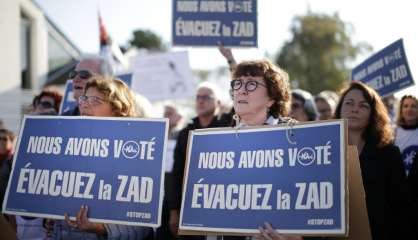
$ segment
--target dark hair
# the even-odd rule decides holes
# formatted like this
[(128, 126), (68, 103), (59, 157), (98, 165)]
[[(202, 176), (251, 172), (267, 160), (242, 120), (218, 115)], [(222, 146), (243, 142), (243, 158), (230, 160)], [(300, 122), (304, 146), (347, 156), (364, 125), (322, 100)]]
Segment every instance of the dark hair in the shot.
[(1, 134), (5, 134), (11, 141), (14, 141), (15, 137), (16, 137), (14, 133), (8, 129), (4, 128), (1, 128), (0, 131)]
[(402, 112), (403, 104), (406, 99), (413, 99), (418, 105), (418, 100), (415, 96), (411, 95), (404, 95), (401, 99), (399, 105), (397, 117), (396, 124), (399, 126), (403, 127), (407, 126), (407, 125), (403, 116), (402, 117)]
[(361, 91), (368, 104), (370, 105), (370, 115), (366, 129), (363, 131), (362, 136), (363, 140), (371, 142), (377, 144), (378, 147), (382, 147), (388, 144), (393, 142), (393, 132), (392, 128), (390, 124), (390, 119), (388, 115), (387, 110), (381, 98), (375, 90), (365, 84), (357, 81), (352, 81), (349, 86), (342, 90), (340, 99), (337, 105), (335, 112), (335, 118), (341, 118), (341, 110), (346, 94), (352, 90), (356, 89)]
[(232, 76), (234, 79), (243, 76), (262, 77), (267, 86), (268, 96), (274, 101), (273, 105), (269, 108), (269, 114), (276, 118), (280, 116), (283, 117), (288, 116), (289, 111), (290, 97), (289, 77), (287, 73), (279, 67), (276, 66), (267, 60), (255, 60), (253, 61), (244, 61), (237, 65), (233, 72)]
[(60, 92), (50, 89), (45, 89), (41, 91), (42, 92), (33, 98), (32, 104), (33, 108), (36, 108), (38, 104), (39, 104), (41, 99), (45, 96), (53, 98), (54, 102), (54, 106), (53, 106), (56, 112), (59, 112), (60, 105), (62, 100), (62, 95)]

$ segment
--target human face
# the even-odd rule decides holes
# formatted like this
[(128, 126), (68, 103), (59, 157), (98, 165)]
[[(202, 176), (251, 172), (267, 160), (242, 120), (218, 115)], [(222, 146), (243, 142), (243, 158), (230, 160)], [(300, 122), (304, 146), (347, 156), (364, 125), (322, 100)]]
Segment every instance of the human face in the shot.
[(304, 109), (304, 102), (296, 98), (292, 97), (291, 108), (291, 109), (289, 114), (291, 118), (295, 119), (300, 122), (304, 122), (309, 121), (309, 118), (307, 114)]
[(49, 96), (43, 96), (39, 101), (36, 107), (34, 112), (37, 113), (43, 113), (55, 110), (54, 106), (55, 101), (54, 98), (53, 98)]
[[(268, 95), (267, 86), (263, 79), (263, 77), (259, 76), (254, 77), (252, 76), (242, 76), (236, 80), (241, 80), (242, 83), (240, 88), (236, 90), (233, 90), (234, 109), (241, 119), (248, 124), (252, 122), (252, 123), (259, 122), (258, 124), (262, 124), (267, 118), (268, 110), (274, 102)], [(251, 91), (247, 91), (251, 89), (245, 87), (249, 81), (253, 81), (257, 82), (257, 87)]]
[(170, 129), (176, 127), (178, 123), (181, 118), (181, 116), (180, 116), (175, 108), (170, 106), (166, 106), (164, 110), (164, 117), (169, 119), (169, 127)]
[(331, 118), (332, 117), (332, 113), (330, 105), (325, 101), (321, 99), (318, 99), (315, 101), (317, 109), (319, 113), (319, 120), (326, 120)]
[(371, 113), (371, 107), (364, 97), (362, 91), (357, 89), (351, 89), (345, 96), (342, 103), (341, 110), (341, 118), (348, 119), (348, 126), (349, 130), (354, 131), (359, 131), (363, 132), (366, 128), (368, 126), (369, 120)]
[(81, 115), (86, 116), (106, 117), (110, 117), (114, 116), (114, 112), (113, 112), (111, 104), (107, 101), (105, 96), (94, 87), (89, 87), (86, 92), (85, 97), (82, 97), (79, 102), (80, 110)]
[(407, 125), (413, 125), (417, 123), (418, 121), (418, 105), (417, 101), (412, 98), (406, 98), (403, 100), (401, 113), (404, 120)]
[[(76, 66), (75, 71), (79, 72), (80, 71), (87, 71), (92, 74), (97, 74), (99, 71), (99, 64), (96, 60), (86, 59), (88, 60), (83, 60)], [(84, 92), (84, 88), (88, 79), (82, 79), (78, 73), (73, 79), (73, 96), (76, 101), (78, 100), (79, 96), (81, 96)]]
[(215, 98), (214, 94), (211, 89), (203, 87), (199, 89), (198, 90), (196, 96), (196, 112), (198, 116), (210, 116), (215, 114), (216, 109), (218, 106), (217, 100)]
[(8, 151), (11, 151), (13, 147), (13, 141), (6, 135), (8, 134), (0, 133), (0, 153), (2, 153), (2, 154)]

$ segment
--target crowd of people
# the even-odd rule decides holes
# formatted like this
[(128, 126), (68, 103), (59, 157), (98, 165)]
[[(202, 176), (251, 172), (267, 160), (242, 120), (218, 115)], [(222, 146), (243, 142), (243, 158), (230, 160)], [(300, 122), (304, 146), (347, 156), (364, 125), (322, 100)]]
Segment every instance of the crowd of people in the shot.
[[(266, 60), (243, 61), (239, 63), (234, 59), (231, 50), (220, 45), (219, 50), (226, 59), (231, 71), (230, 92), (234, 107), (226, 113), (220, 111), (221, 104), (216, 87), (210, 83), (202, 83), (197, 87), (195, 99), (195, 117), (187, 122), (173, 103), (164, 107), (164, 117), (169, 118), (169, 138), (177, 142), (172, 155), (174, 161), (172, 171), (166, 171), (162, 219), (162, 225), (158, 229), (92, 222), (88, 218), (89, 205), (82, 205), (72, 221), (66, 213), (63, 220), (54, 220), (31, 217), (3, 215), (16, 232), (19, 239), (192, 239), (205, 239), (205, 236), (190, 236), (178, 235), (179, 217), (182, 195), (183, 181), (189, 132), (196, 129), (221, 127), (274, 125), (285, 124), (291, 121), (303, 122), (343, 118), (348, 120), (348, 140), (350, 145), (356, 146), (359, 153), (361, 174), (366, 195), (367, 214), (373, 239), (413, 239), (418, 225), (418, 101), (416, 96), (409, 95), (403, 96), (399, 103), (397, 117), (389, 114), (395, 110), (389, 108), (375, 90), (360, 82), (353, 81), (338, 94), (332, 91), (325, 90), (314, 96), (307, 91), (300, 89), (290, 89), (289, 77), (286, 71)], [(73, 81), (73, 95), (78, 101), (78, 106), (61, 114), (68, 116), (124, 117), (147, 117), (143, 102), (120, 80), (112, 77), (113, 71), (107, 61), (99, 57), (88, 57), (81, 60), (69, 76)], [(10, 175), (16, 139), (15, 134), (1, 124), (0, 131), (0, 194), (2, 202)], [(55, 88), (46, 88), (33, 98), (31, 115), (57, 115), (63, 97)], [(285, 236), (274, 230), (275, 222), (260, 222), (258, 235), (245, 237), (229, 236), (217, 237), (224, 239), (303, 239), (303, 236)]]

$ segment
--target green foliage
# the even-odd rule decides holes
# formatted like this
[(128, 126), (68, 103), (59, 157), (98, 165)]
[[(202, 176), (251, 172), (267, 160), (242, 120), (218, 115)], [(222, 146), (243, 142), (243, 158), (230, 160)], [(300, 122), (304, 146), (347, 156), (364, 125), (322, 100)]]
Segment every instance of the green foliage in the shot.
[(166, 46), (164, 45), (162, 40), (160, 36), (149, 30), (135, 30), (133, 33), (133, 37), (129, 42), (131, 46), (134, 46), (138, 48), (144, 48), (149, 50), (158, 51), (164, 51), (166, 50)]
[(308, 11), (307, 15), (301, 16), (296, 16), (293, 20), (291, 30), (293, 36), (291, 40), (286, 42), (276, 57), (275, 61), (289, 73), (292, 85), (309, 91), (313, 94), (316, 94), (323, 90), (336, 90), (341, 87), (344, 81), (348, 81), (350, 69), (347, 64), (355, 59), (357, 55), (365, 51), (370, 51), (371, 47), (366, 43), (353, 44), (350, 36), (353, 29), (351, 25), (341, 20), (338, 14), (331, 15), (315, 14)]

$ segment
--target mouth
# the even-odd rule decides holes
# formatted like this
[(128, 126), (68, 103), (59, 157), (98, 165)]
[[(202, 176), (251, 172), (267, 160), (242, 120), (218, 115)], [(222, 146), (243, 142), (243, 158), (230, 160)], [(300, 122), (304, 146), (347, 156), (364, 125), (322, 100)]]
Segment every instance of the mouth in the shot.
[(74, 89), (77, 90), (83, 90), (83, 87), (79, 86), (74, 86)]
[(248, 101), (244, 100), (238, 100), (237, 103), (240, 104), (248, 104)]

